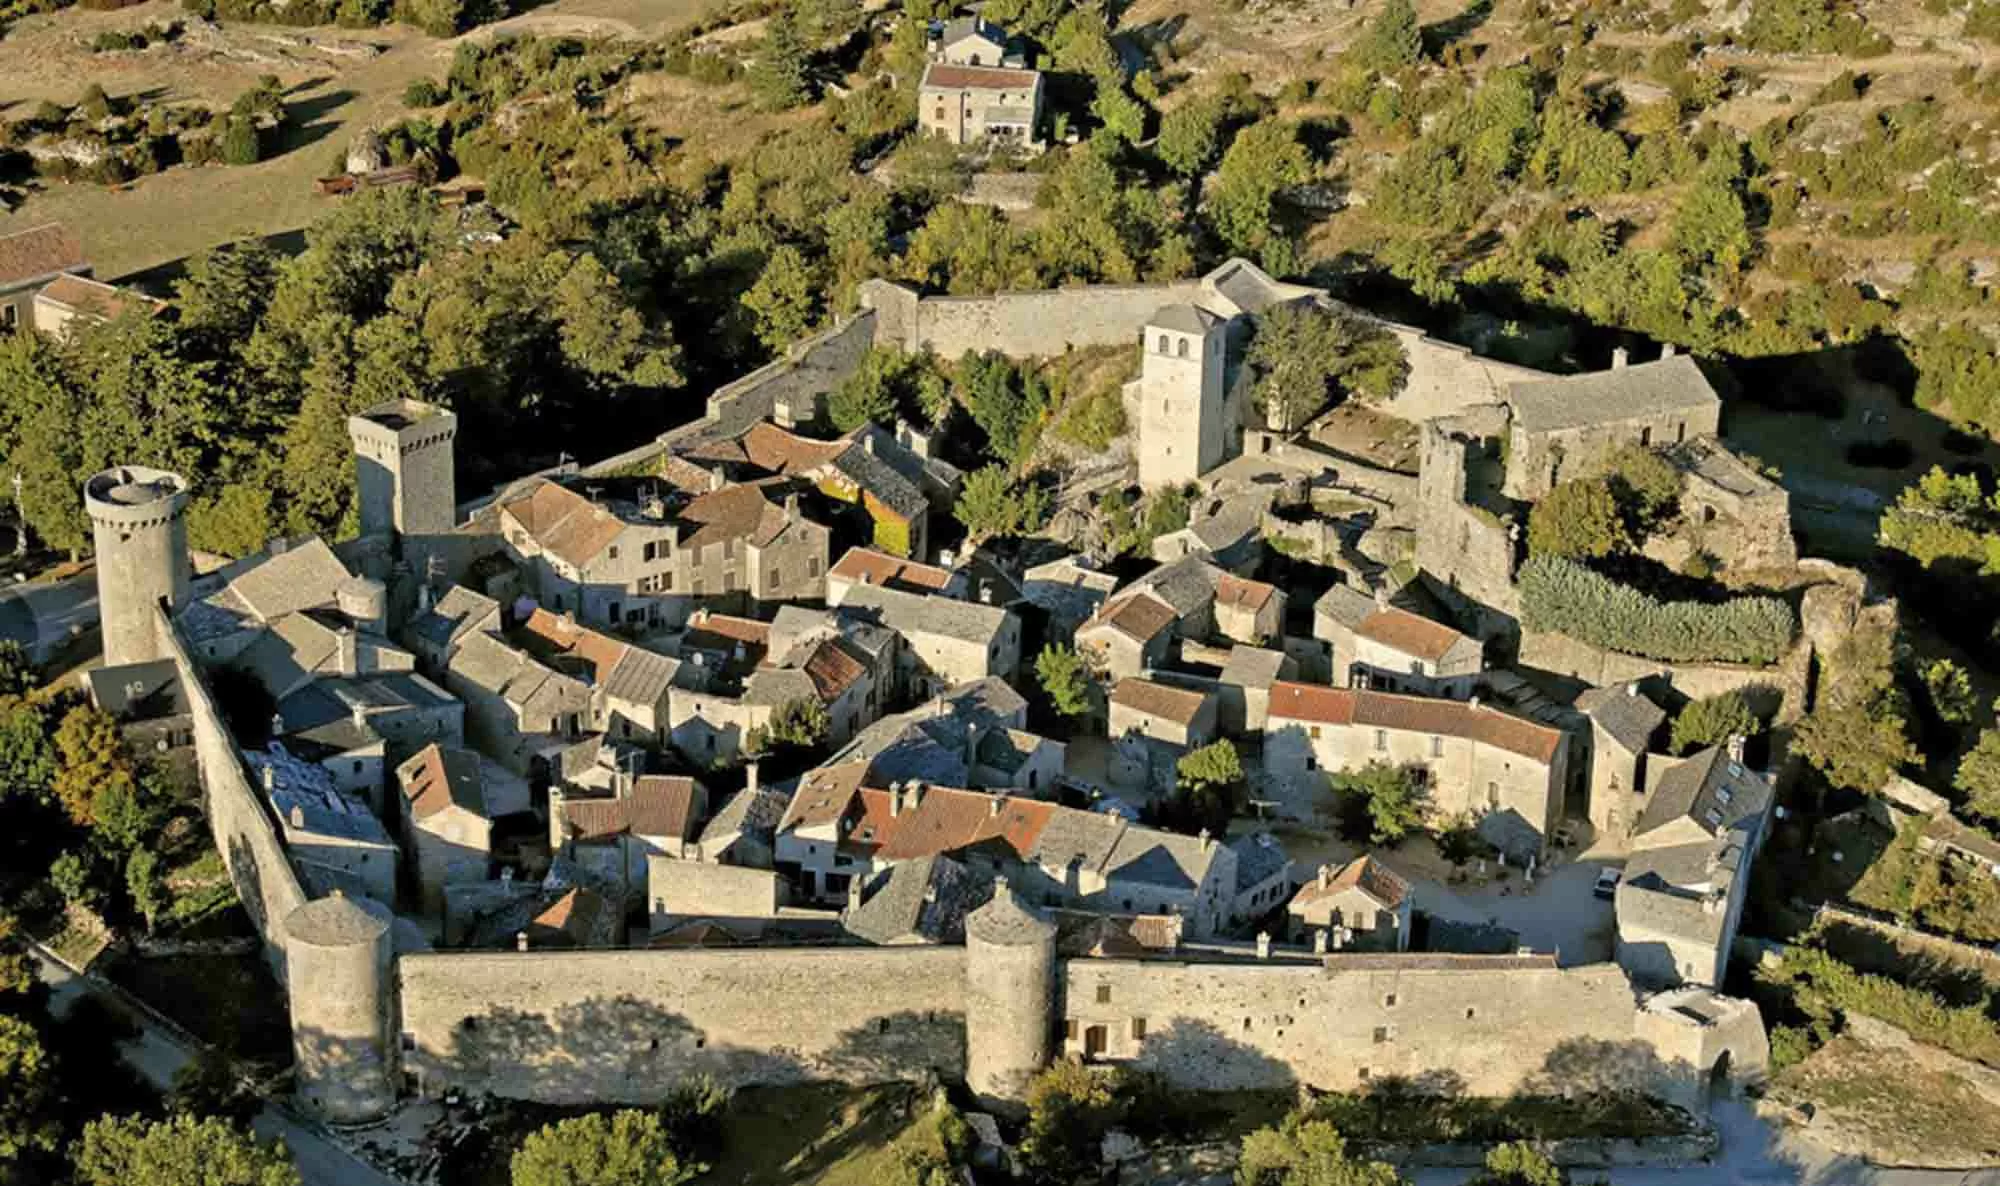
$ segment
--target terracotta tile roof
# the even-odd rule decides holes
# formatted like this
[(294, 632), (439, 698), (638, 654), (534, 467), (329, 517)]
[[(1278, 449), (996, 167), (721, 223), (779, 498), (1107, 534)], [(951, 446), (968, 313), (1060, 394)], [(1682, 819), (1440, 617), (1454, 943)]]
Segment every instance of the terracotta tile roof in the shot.
[(849, 549), (829, 571), (829, 577), (882, 586), (892, 586), (920, 592), (939, 592), (949, 585), (952, 574), (945, 569), (894, 556), (869, 548), (855, 547)]
[(1301, 905), (1357, 889), (1388, 909), (1397, 909), (1409, 895), (1411, 887), (1407, 881), (1370, 856), (1364, 855), (1349, 862), (1323, 882), (1317, 878), (1307, 882), (1292, 898), (1292, 905)]
[(591, 890), (579, 887), (569, 891), (532, 920), (527, 929), (531, 945), (554, 946), (583, 946), (590, 942), (606, 904), (603, 898)]
[(1551, 762), (1564, 741), (1562, 732), (1477, 703), (1285, 682), (1273, 684), (1269, 711), (1272, 718), (1344, 725), (1374, 726), (1402, 731), (1467, 738), (1544, 763)]
[(731, 539), (747, 539), (758, 535), (768, 511), (774, 510), (761, 486), (754, 484), (734, 484), (696, 496), (680, 513), (678, 518), (693, 528), (692, 532), (681, 540), (681, 548), (696, 549)]
[(1107, 625), (1139, 642), (1148, 641), (1175, 623), (1179, 618), (1172, 606), (1151, 592), (1141, 592), (1108, 602), (1084, 627), (1099, 624)]
[(653, 949), (707, 948), (737, 946), (743, 941), (725, 926), (709, 921), (693, 921), (674, 927), (651, 938), (647, 946)]
[(819, 697), (830, 704), (866, 674), (866, 667), (849, 654), (838, 639), (821, 640), (803, 664), (803, 670), (812, 681)]
[[(945, 788), (924, 788), (915, 807), (906, 806), (900, 814), (889, 814), (890, 792), (864, 792), (864, 796), (883, 799), (882, 811), (869, 810), (850, 836), (877, 846), (879, 859), (895, 861), (958, 851), (975, 845), (998, 841), (1018, 856), (1028, 853), (1057, 807), (1052, 803)], [(878, 831), (874, 837), (862, 837), (863, 827), (872, 824)]]
[(1110, 703), (1189, 726), (1195, 721), (1207, 699), (1200, 693), (1134, 677), (1119, 680), (1110, 693)]
[(868, 773), (869, 762), (854, 761), (817, 768), (807, 773), (802, 779), (779, 825), (780, 830), (816, 826), (832, 822), (842, 816)]
[(577, 656), (591, 666), (594, 682), (603, 682), (632, 648), (628, 644), (538, 607), (521, 627), (558, 653)]
[(1469, 637), (1455, 629), (1399, 607), (1390, 606), (1377, 609), (1362, 620), (1357, 628), (1357, 633), (1399, 651), (1435, 662), (1443, 659), (1451, 648)]
[(716, 652), (731, 652), (737, 644), (762, 651), (769, 646), (771, 623), (730, 615), (706, 613), (697, 615), (681, 638), (683, 647)]
[(614, 541), (624, 528), (623, 523), (608, 511), (594, 505), (585, 497), (554, 482), (545, 481), (536, 484), (530, 491), (503, 504), (502, 509), (517, 521), (542, 549), (577, 567), (586, 566)]
[(1038, 78), (1036, 71), (1015, 69), (963, 66), (944, 63), (933, 63), (925, 69), (922, 86), (943, 89), (969, 89), (1024, 90), (1033, 88)]
[(478, 755), (472, 751), (455, 749), (447, 750), (434, 741), (398, 767), (398, 778), (412, 818), (424, 820), (454, 804), (482, 816), (487, 813)]
[(49, 223), (0, 238), (0, 289), (86, 266), (86, 261), (80, 239), (65, 224)]
[(848, 446), (849, 440), (822, 441), (794, 434), (768, 421), (759, 421), (735, 441), (750, 464), (773, 473), (789, 475), (799, 474), (831, 464)]
[(48, 300), (67, 307), (78, 313), (112, 321), (131, 309), (140, 309), (149, 314), (158, 314), (166, 308), (166, 303), (140, 293), (72, 274), (63, 274), (44, 286), (37, 294), (37, 299)]
[(577, 840), (598, 840), (624, 834), (691, 840), (697, 832), (706, 796), (704, 788), (691, 777), (650, 775), (636, 779), (629, 795), (619, 797), (564, 799), (563, 817)]
[(1246, 579), (1230, 574), (1225, 574), (1218, 579), (1216, 589), (1216, 602), (1220, 605), (1232, 606), (1252, 612), (1260, 611), (1278, 592), (1275, 586), (1259, 581)]

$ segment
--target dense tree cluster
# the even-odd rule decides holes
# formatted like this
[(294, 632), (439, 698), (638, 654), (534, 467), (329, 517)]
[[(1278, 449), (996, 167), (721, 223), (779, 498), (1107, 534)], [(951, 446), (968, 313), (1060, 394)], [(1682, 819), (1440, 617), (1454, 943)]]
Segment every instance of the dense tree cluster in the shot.
[(1776, 598), (1744, 595), (1719, 603), (1661, 600), (1559, 555), (1539, 554), (1522, 567), (1519, 580), (1523, 626), (1531, 630), (1559, 632), (1586, 643), (1616, 651), (1674, 662), (1773, 663), (1789, 649), (1797, 625), (1790, 605)]

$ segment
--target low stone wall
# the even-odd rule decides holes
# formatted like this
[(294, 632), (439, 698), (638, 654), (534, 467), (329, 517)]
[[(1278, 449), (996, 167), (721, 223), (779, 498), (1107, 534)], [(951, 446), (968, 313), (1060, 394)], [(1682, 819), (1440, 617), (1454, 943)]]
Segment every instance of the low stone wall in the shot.
[[(1688, 1135), (1637, 1139), (1603, 1138), (1576, 1138), (1528, 1142), (1557, 1165), (1572, 1168), (1684, 1167), (1709, 1161), (1720, 1149), (1720, 1137), (1712, 1128)], [(1473, 1142), (1449, 1142), (1417, 1145), (1359, 1144), (1358, 1151), (1368, 1157), (1401, 1166), (1480, 1167), (1492, 1146)]]
[(284, 980), (283, 921), (309, 898), (287, 854), (266, 800), (253, 784), (235, 742), (194, 661), (163, 609), (156, 609), (156, 628), (168, 657), (175, 665), (189, 702), (206, 812), (214, 841), (275, 972)]
[(1793, 720), (1802, 714), (1812, 649), (1804, 643), (1796, 644), (1779, 663), (1769, 667), (1751, 667), (1731, 664), (1673, 663), (1607, 650), (1559, 633), (1522, 630), (1517, 660), (1521, 665), (1576, 678), (1596, 687), (1659, 676), (1689, 698), (1699, 698), (1731, 691), (1742, 691), (1756, 711), (1773, 713), (1780, 722)]
[(1815, 922), (1830, 922), (1876, 933), (1894, 943), (1944, 960), (1977, 968), (1992, 981), (2000, 985), (2000, 952), (1981, 945), (1963, 942), (1908, 927), (1889, 919), (1873, 917), (1866, 913), (1822, 903), (1815, 911)]

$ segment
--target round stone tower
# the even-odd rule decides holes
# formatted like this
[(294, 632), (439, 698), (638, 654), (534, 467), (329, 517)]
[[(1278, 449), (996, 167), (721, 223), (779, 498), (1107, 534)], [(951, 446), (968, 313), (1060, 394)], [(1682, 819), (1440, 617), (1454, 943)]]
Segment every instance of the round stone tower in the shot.
[(1003, 879), (996, 883), (993, 899), (966, 918), (966, 967), (967, 1083), (985, 1107), (1005, 1112), (1020, 1112), (1030, 1079), (1050, 1062), (1053, 1051), (1056, 987), (1056, 926), (1020, 901)]
[(370, 899), (345, 897), (339, 890), (293, 910), (284, 922), (287, 981), (294, 1038), (296, 1091), (300, 1102), (331, 1124), (355, 1124), (379, 1119), (393, 1108), (396, 1097), (395, 1056), (390, 1016), (392, 1005), (392, 912)]
[(85, 508), (92, 523), (105, 662), (108, 667), (159, 659), (165, 654), (156, 631), (154, 608), (163, 600), (176, 607), (185, 599), (190, 576), (184, 512), (188, 499), (188, 483), (178, 474), (142, 466), (122, 466), (96, 474), (84, 483)]

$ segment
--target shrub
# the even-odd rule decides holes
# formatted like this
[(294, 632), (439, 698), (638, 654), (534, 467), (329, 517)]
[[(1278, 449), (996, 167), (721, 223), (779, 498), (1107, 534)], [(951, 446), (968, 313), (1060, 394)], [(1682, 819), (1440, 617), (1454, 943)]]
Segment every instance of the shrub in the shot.
[(1671, 750), (1684, 755), (1706, 747), (1721, 744), (1736, 736), (1748, 737), (1760, 731), (1761, 725), (1739, 692), (1733, 690), (1690, 702), (1673, 721), (1671, 732)]
[(443, 88), (436, 82), (428, 78), (419, 78), (409, 83), (403, 94), (403, 102), (406, 107), (413, 109), (425, 109), (437, 106), (444, 102), (447, 96)]
[(1663, 602), (1572, 561), (1540, 554), (1524, 565), (1520, 575), (1523, 626), (1531, 630), (1559, 632), (1594, 646), (1670, 662), (1729, 662), (1765, 665), (1775, 662), (1789, 648), (1796, 626), (1791, 608), (1780, 599), (1750, 595), (1715, 604), (1687, 601)]

